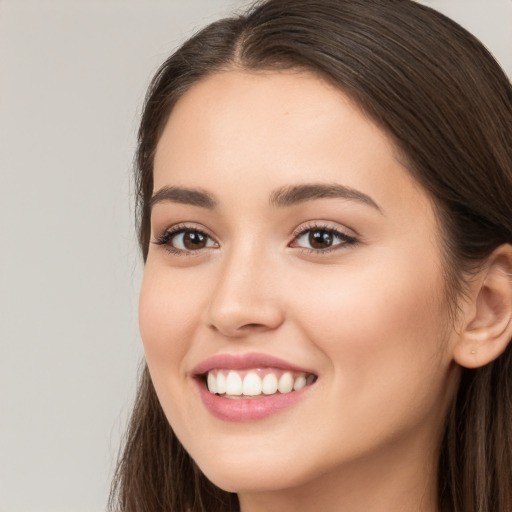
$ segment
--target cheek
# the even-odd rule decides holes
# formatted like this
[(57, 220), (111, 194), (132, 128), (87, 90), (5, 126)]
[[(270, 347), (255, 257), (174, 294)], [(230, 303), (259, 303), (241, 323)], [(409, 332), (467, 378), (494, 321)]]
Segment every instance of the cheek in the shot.
[(343, 370), (332, 372), (336, 379), (341, 379), (340, 385), (360, 390), (378, 383), (408, 378), (419, 386), (425, 383), (420, 381), (422, 373), (426, 379), (432, 378), (432, 372), (436, 372), (443, 354), (444, 319), (447, 310), (442, 292), (442, 281), (440, 272), (430, 261), (437, 260), (407, 258), (403, 254), (381, 258), (381, 265), (365, 265), (363, 261), (359, 266), (332, 269), (328, 275), (324, 268), (313, 289), (309, 283), (303, 282), (296, 290), (298, 297), (307, 297), (309, 292), (310, 300), (299, 303), (297, 319), (308, 336), (327, 357), (334, 369)]
[[(354, 272), (343, 269), (336, 269), (337, 278), (333, 275), (325, 279), (319, 276), (314, 289), (305, 282), (297, 282), (296, 295), (306, 297), (309, 289), (309, 300), (296, 301), (296, 321), (309, 340), (322, 352), (327, 365), (322, 384), (325, 400), (329, 405), (331, 414), (326, 417), (319, 409), (318, 429), (328, 428), (333, 436), (342, 431), (350, 447), (342, 446), (340, 450), (348, 449), (352, 453), (358, 453), (368, 449), (368, 445), (374, 442), (375, 446), (396, 434), (432, 427), (432, 418), (441, 418), (446, 408), (450, 360), (443, 321), (446, 311), (439, 271), (427, 264), (420, 273), (416, 265), (397, 259), (395, 266), (361, 268)], [(334, 458), (339, 454), (331, 449)]]
[(139, 326), (148, 367), (157, 396), (169, 423), (186, 433), (188, 426), (193, 424), (190, 401), (185, 398), (184, 390), (191, 386), (186, 370), (187, 355), (198, 324), (198, 295), (188, 279), (180, 278), (180, 273), (171, 272), (163, 265), (157, 265), (148, 260), (144, 273), (139, 302)]
[(189, 346), (192, 334), (197, 325), (198, 303), (194, 289), (186, 285), (187, 281), (181, 282), (174, 273), (157, 268), (148, 262), (145, 269), (139, 300), (139, 326), (147, 361), (154, 381), (160, 376), (167, 379), (183, 377), (183, 371), (181, 364)]

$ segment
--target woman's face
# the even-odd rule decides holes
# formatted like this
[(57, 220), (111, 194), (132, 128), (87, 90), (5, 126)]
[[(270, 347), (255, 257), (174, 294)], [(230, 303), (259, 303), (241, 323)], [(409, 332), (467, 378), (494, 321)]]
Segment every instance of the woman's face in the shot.
[(436, 453), (446, 409), (456, 385), (457, 375), (451, 352), (456, 336), (450, 325), (444, 290), (439, 234), (431, 201), (398, 161), (389, 139), (340, 92), (312, 75), (296, 72), (257, 73), (230, 71), (213, 75), (192, 87), (176, 104), (159, 142), (155, 156), (150, 245), (140, 299), (140, 327), (150, 371), (162, 408), (179, 439), (207, 477), (226, 490), (248, 493), (296, 487), (333, 476), (353, 474), (371, 466), (376, 478), (384, 479), (397, 468), (406, 473), (430, 467)]

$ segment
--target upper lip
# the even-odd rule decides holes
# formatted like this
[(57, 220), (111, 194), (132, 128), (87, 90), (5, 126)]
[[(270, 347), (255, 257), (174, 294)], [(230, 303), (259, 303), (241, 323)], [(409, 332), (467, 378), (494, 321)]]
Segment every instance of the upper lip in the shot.
[(245, 354), (218, 354), (203, 361), (193, 370), (193, 374), (198, 375), (202, 375), (213, 369), (226, 369), (241, 370), (257, 368), (277, 368), (285, 370), (314, 374), (313, 371), (297, 366), (279, 358), (267, 354), (253, 353), (247, 353)]

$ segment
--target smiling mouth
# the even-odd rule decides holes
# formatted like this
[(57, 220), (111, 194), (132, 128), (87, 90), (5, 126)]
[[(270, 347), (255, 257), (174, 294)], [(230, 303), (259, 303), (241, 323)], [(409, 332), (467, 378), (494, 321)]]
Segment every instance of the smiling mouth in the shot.
[(210, 393), (229, 399), (250, 399), (268, 396), (292, 393), (312, 384), (317, 380), (317, 376), (313, 374), (299, 371), (287, 371), (271, 368), (256, 368), (244, 370), (224, 369), (214, 369), (209, 371), (201, 376), (205, 385)]

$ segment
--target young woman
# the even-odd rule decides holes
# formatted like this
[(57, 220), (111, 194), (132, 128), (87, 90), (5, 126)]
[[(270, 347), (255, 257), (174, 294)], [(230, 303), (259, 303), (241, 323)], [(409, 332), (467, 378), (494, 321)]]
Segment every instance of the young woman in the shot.
[(256, 4), (247, 14), (216, 22), (195, 35), (164, 63), (151, 84), (140, 127), (137, 172), (140, 242), (146, 265), (140, 300), (140, 326), (147, 362), (113, 489), (111, 507), (124, 512), (194, 511), (505, 512), (512, 510), (512, 278), (512, 89), (507, 78), (483, 46), (465, 30), (433, 10), (407, 0), (272, 0)]

